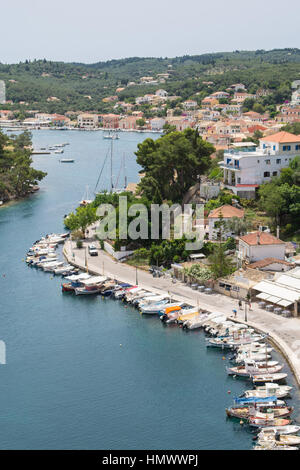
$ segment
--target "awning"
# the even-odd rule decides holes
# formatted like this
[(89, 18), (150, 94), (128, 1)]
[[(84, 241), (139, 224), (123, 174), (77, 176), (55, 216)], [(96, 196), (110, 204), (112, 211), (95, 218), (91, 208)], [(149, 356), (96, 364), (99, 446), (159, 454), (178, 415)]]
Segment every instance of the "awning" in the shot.
[(268, 302), (275, 303), (277, 304), (278, 302), (282, 300), (283, 299), (281, 299), (278, 297), (274, 296), (270, 296), (267, 300)]
[(281, 306), (286, 307), (287, 307), (291, 305), (292, 303), (293, 305), (293, 302), (285, 300), (281, 300), (275, 303)]
[(275, 282), (264, 280), (253, 286), (253, 290), (257, 290), (258, 291), (269, 295), (278, 297), (278, 301), (280, 299), (286, 300), (291, 302), (298, 301), (300, 296), (300, 289), (298, 290), (293, 287), (291, 288)]
[(256, 296), (256, 297), (263, 300), (267, 300), (270, 296), (270, 295), (265, 293), (261, 293)]

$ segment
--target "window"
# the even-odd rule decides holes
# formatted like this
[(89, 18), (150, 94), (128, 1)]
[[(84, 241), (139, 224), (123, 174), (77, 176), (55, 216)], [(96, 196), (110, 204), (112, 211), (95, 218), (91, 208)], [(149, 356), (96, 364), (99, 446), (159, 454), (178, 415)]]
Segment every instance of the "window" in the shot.
[(283, 151), (290, 151), (291, 150), (291, 146), (289, 145), (284, 145), (283, 147)]
[(277, 171), (274, 171), (272, 174), (272, 176), (277, 176)]
[(300, 150), (300, 146), (298, 143), (295, 147), (295, 150)]
[(265, 163), (268, 165), (270, 165), (270, 160), (268, 159), (269, 160), (265, 160)]
[(276, 164), (281, 164), (281, 159), (276, 159)]
[(264, 177), (270, 177), (270, 172), (264, 172)]
[(260, 160), (257, 160), (257, 163), (260, 163)]

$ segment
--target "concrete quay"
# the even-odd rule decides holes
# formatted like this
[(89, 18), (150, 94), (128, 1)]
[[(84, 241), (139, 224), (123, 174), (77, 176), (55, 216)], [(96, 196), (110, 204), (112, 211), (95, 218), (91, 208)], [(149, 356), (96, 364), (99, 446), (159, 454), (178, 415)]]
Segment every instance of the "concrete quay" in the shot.
[(237, 310), (236, 320), (245, 323), (261, 332), (268, 333), (270, 341), (281, 351), (288, 363), (300, 388), (300, 319), (294, 317), (286, 318), (261, 309), (253, 302), (251, 311), (247, 307), (247, 318), (244, 309), (239, 309), (237, 300), (218, 293), (208, 294), (198, 292), (193, 290), (188, 286), (178, 281), (174, 284), (171, 279), (163, 278), (154, 278), (150, 273), (145, 271), (115, 260), (103, 250), (99, 250), (99, 256), (95, 257), (88, 256), (87, 249), (88, 241), (84, 242), (83, 249), (77, 249), (75, 241), (67, 240), (64, 245), (63, 253), (68, 262), (75, 266), (85, 270), (85, 259), (87, 255), (89, 273), (101, 275), (134, 285), (137, 284), (146, 290), (150, 290), (159, 294), (169, 292), (175, 300), (183, 300), (193, 306), (198, 306), (202, 309), (212, 312), (222, 312), (233, 320), (233, 309)]

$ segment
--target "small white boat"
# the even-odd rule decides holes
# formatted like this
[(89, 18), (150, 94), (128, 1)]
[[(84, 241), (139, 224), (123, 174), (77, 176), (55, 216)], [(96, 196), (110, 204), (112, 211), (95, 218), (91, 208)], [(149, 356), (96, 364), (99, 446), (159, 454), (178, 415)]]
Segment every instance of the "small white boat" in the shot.
[(249, 362), (245, 361), (245, 365), (239, 365), (235, 367), (226, 367), (228, 375), (235, 375), (245, 377), (251, 377), (254, 375), (258, 376), (261, 375), (266, 375), (271, 374), (278, 373), (282, 370), (284, 366), (277, 363), (273, 363), (277, 361), (273, 361), (262, 363), (257, 363), (253, 361)]
[(259, 383), (267, 383), (278, 382), (283, 380), (287, 378), (288, 374), (284, 373), (273, 373), (275, 374), (270, 374), (266, 375), (262, 374), (263, 375), (256, 375), (252, 376), (252, 380), (254, 384)]
[(64, 153), (64, 150), (62, 149), (58, 149), (53, 152), (56, 154), (60, 154)]
[(77, 287), (74, 289), (76, 295), (95, 295), (101, 293), (102, 285), (101, 283), (100, 285), (96, 285), (84, 287)]
[(276, 383), (267, 383), (263, 386), (259, 386), (255, 388), (257, 389), (251, 390), (247, 390), (245, 393), (245, 397), (255, 397), (264, 398), (272, 396), (276, 396), (278, 398), (283, 398), (289, 395), (292, 388), (291, 386), (283, 385), (279, 385)]
[(61, 262), (57, 261), (53, 261), (53, 262), (46, 263), (42, 265), (42, 269), (46, 272), (50, 272), (54, 271), (54, 269), (59, 267), (63, 265), (63, 264), (62, 260)]
[(150, 296), (145, 297), (147, 298), (143, 298), (137, 302), (137, 303), (140, 308), (145, 306), (148, 305), (148, 306), (152, 304), (154, 304), (153, 305), (165, 300), (169, 300), (170, 298), (171, 297), (167, 294), (157, 295), (153, 295), (153, 294)]
[(258, 443), (261, 444), (270, 443), (278, 445), (283, 445), (300, 446), (300, 436), (292, 435), (288, 435), (280, 434), (273, 430), (274, 431), (261, 431), (258, 435)]
[(143, 314), (155, 314), (164, 313), (166, 308), (169, 308), (183, 305), (183, 303), (170, 303), (168, 299), (166, 299), (161, 302), (156, 304), (151, 304), (148, 306), (142, 306), (139, 311)]
[(281, 435), (297, 434), (300, 430), (300, 426), (294, 425), (287, 425), (285, 426), (275, 426), (265, 427), (261, 430), (259, 435), (266, 432), (275, 432), (280, 434)]
[(66, 159), (61, 159), (59, 160), (61, 164), (62, 163), (74, 163), (75, 161), (74, 159), (70, 159), (69, 157), (69, 159), (65, 158)]
[(263, 344), (258, 342), (254, 342), (246, 345), (242, 345), (237, 348), (237, 352), (239, 353), (246, 352), (256, 352), (260, 353), (262, 352), (266, 354), (267, 353), (271, 353), (273, 350), (273, 348), (268, 345), (266, 346)]
[(33, 262), (33, 266), (35, 266), (39, 268), (43, 267), (44, 265), (53, 262), (58, 261), (58, 259), (55, 255), (55, 257), (48, 257), (39, 261)]
[(63, 265), (59, 267), (54, 269), (53, 271), (57, 276), (57, 274), (61, 274), (65, 272), (73, 271), (74, 269), (74, 267), (70, 265), (66, 264), (68, 265)]
[(236, 356), (235, 361), (238, 364), (243, 363), (248, 360), (252, 360), (256, 362), (261, 361), (267, 360), (271, 358), (271, 355), (269, 354), (265, 355), (267, 354), (255, 353), (250, 352), (248, 353), (240, 353)]

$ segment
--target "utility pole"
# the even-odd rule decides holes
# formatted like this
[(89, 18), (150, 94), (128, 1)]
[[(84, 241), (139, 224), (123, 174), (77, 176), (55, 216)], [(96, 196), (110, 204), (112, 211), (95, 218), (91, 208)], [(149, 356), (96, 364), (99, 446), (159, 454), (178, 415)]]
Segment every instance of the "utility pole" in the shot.
[(136, 265), (136, 285), (138, 285), (138, 270)]
[(113, 154), (113, 137), (111, 140), (111, 169), (110, 167), (111, 173), (111, 192), (113, 192), (113, 170), (112, 166)]
[(248, 303), (246, 299), (244, 303), (245, 313), (245, 322), (249, 321), (248, 320), (247, 315), (247, 307)]

